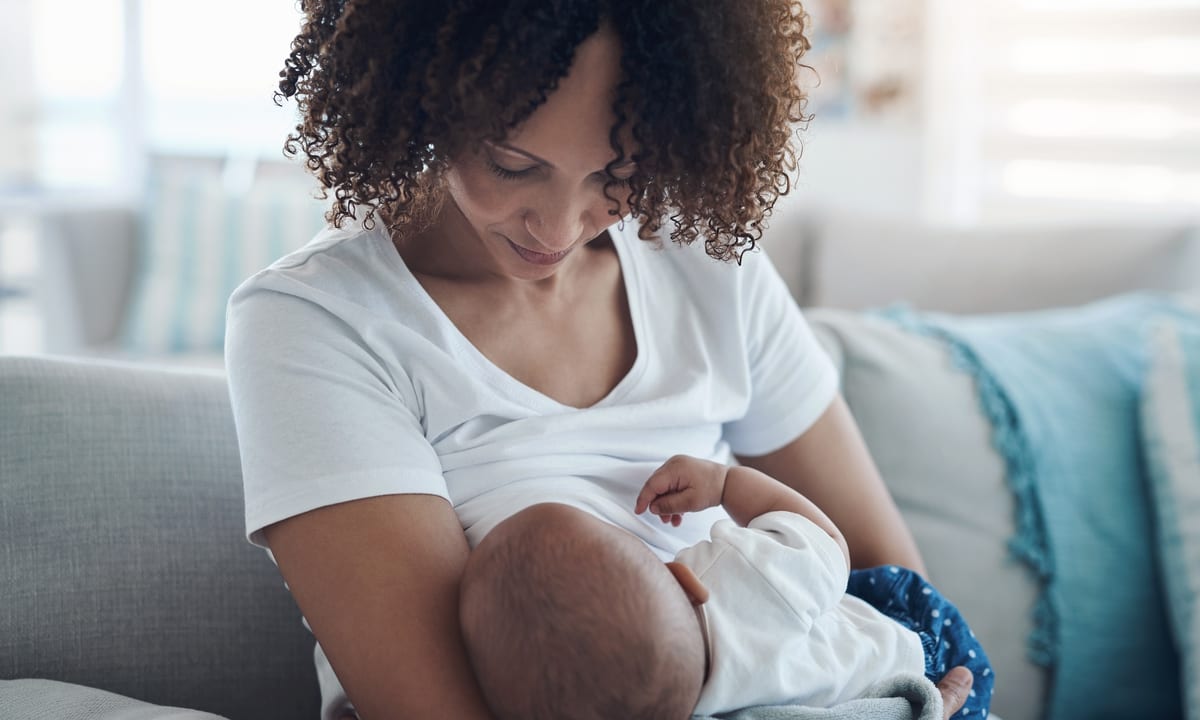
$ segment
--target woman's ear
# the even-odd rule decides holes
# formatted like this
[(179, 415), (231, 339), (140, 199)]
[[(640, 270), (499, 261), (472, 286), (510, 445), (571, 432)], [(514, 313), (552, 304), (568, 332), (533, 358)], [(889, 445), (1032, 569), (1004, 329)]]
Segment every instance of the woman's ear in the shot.
[(708, 600), (709, 591), (688, 566), (678, 562), (672, 561), (665, 564), (694, 606), (703, 604)]

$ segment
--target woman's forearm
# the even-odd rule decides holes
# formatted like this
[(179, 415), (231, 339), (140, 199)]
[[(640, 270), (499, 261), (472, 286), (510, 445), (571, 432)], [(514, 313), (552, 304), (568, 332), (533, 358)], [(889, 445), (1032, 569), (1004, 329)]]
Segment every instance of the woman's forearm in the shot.
[(844, 401), (839, 396), (814, 425), (800, 437), (775, 452), (763, 456), (739, 457), (741, 463), (759, 470), (803, 494), (828, 515), (842, 532), (849, 547), (852, 568), (894, 564), (910, 568), (923, 574), (927, 572), (916, 543), (871, 458), (859, 431)]
[(268, 528), (265, 535), (286, 581), (362, 720), (427, 720), (450, 717), (466, 720), (491, 720), (468, 662), (458, 623), (458, 584), (469, 549), (452, 508), (444, 499), (425, 495), (392, 495), (335, 505), (291, 518)]

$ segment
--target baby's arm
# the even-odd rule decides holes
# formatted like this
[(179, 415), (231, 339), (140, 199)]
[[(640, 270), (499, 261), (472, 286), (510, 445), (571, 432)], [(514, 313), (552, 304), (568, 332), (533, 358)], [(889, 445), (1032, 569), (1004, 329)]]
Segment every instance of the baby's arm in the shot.
[(635, 512), (639, 514), (648, 509), (664, 521), (677, 525), (682, 521), (682, 513), (701, 510), (720, 504), (739, 525), (746, 526), (756, 517), (771, 511), (788, 511), (804, 516), (830, 535), (842, 550), (849, 566), (848, 546), (841, 532), (828, 516), (802, 494), (759, 471), (745, 466), (728, 466), (679, 454), (673, 457), (651, 475), (637, 498)]

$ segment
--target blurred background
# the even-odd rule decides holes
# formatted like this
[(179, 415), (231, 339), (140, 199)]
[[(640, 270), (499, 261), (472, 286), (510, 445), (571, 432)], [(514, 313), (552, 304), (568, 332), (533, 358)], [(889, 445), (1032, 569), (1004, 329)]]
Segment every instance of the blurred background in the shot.
[[(898, 301), (951, 313), (1011, 311), (1076, 303), (1131, 289), (1184, 290), (1200, 286), (1200, 0), (810, 0), (813, 47), (805, 80), (812, 93), (798, 185), (779, 205), (764, 244), (802, 304), (862, 308)], [(292, 0), (0, 0), (0, 352), (80, 354), (219, 366), (225, 297), (241, 279), (309, 239), (321, 223), (314, 182), (281, 154), (282, 140), (295, 121), (295, 108), (272, 103), (272, 91), (301, 17)]]

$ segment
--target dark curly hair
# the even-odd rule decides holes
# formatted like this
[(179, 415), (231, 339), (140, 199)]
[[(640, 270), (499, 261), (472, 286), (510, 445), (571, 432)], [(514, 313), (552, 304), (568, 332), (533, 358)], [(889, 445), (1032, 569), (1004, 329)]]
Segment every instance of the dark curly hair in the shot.
[[(442, 198), (442, 174), (451, 158), (483, 139), (500, 140), (534, 111), (567, 73), (577, 45), (608, 22), (621, 43), (621, 72), (609, 141), (617, 155), (610, 168), (628, 158), (619, 138), (630, 132), (639, 149), (629, 156), (639, 168), (628, 188), (629, 210), (642, 223), (641, 237), (651, 239), (669, 217), (672, 241), (688, 244), (703, 236), (708, 254), (720, 260), (738, 259), (762, 237), (762, 226), (779, 196), (789, 191), (798, 156), (792, 142), (796, 124), (805, 122), (806, 97), (796, 80), (801, 58), (810, 46), (805, 34), (808, 17), (798, 1), (782, 0), (300, 0), (306, 18), (282, 72), (276, 99), (296, 98), (303, 119), (283, 147), (290, 157), (302, 153), (307, 167), (335, 197), (326, 219), (339, 226), (364, 206), (367, 228), (380, 209), (392, 230), (421, 228), (431, 221)], [(605, 189), (616, 213), (615, 179)]]

